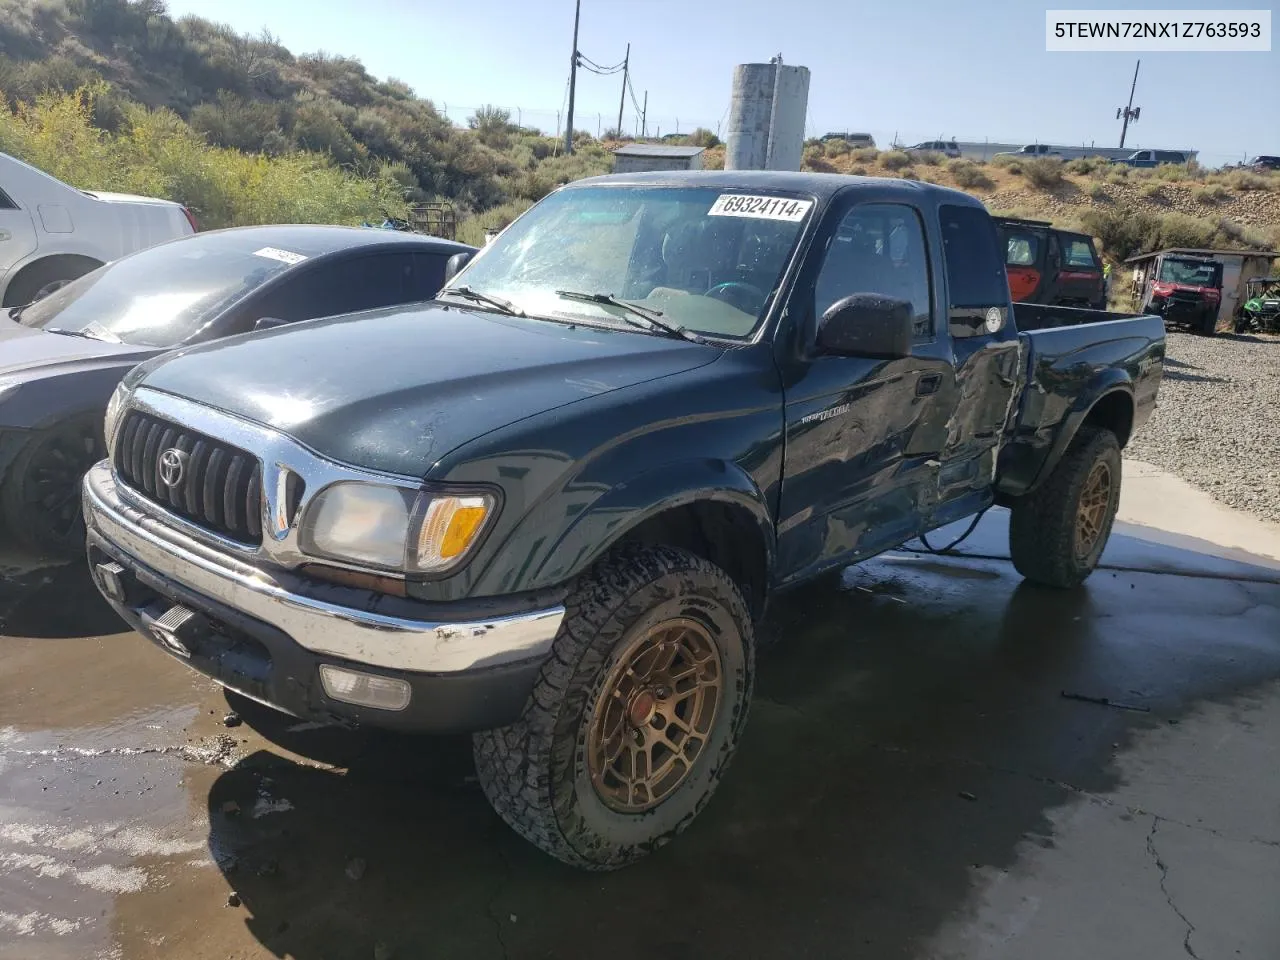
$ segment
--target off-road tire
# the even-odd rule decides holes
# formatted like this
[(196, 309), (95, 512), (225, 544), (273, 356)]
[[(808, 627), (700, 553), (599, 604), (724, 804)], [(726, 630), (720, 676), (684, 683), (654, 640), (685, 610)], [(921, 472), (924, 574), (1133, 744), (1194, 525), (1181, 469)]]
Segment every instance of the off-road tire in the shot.
[[(581, 578), (566, 601), (566, 615), (521, 718), (510, 726), (475, 734), (473, 748), (479, 782), (495, 811), (519, 834), (556, 859), (583, 869), (604, 870), (620, 868), (659, 848), (686, 828), (710, 799), (734, 753), (748, 713), (754, 676), (754, 642), (751, 618), (739, 589), (722, 569), (686, 551), (664, 546), (626, 546), (610, 554)], [(707, 628), (722, 661), (723, 693), (709, 734), (689, 773), (663, 802), (640, 814), (619, 813), (606, 805), (591, 782), (586, 755), (591, 716), (610, 670), (639, 630), (673, 616), (694, 619)]]
[[(1030, 494), (1020, 498), (1012, 505), (1009, 530), (1011, 558), (1016, 569), (1027, 580), (1047, 586), (1066, 589), (1078, 586), (1090, 575), (1097, 565), (1109, 537), (1119, 500), (1121, 480), (1121, 448), (1114, 433), (1108, 429), (1085, 426), (1080, 428), (1066, 452), (1046, 481)], [(1077, 550), (1077, 517), (1082, 496), (1095, 465), (1102, 462), (1110, 472), (1109, 498), (1101, 531), (1090, 549), (1082, 557)]]
[[(105, 456), (100, 414), (72, 418), (47, 429), (33, 433), (16, 455), (0, 488), (0, 526), (14, 541), (45, 559), (69, 560), (84, 556), (85, 534), (80, 504), (80, 480), (91, 465)], [(69, 510), (69, 526), (65, 521), (39, 509), (31, 500), (31, 485), (39, 471), (50, 469), (47, 459), (55, 451), (60, 453), (65, 475), (65, 504), (60, 502), (59, 509)]]

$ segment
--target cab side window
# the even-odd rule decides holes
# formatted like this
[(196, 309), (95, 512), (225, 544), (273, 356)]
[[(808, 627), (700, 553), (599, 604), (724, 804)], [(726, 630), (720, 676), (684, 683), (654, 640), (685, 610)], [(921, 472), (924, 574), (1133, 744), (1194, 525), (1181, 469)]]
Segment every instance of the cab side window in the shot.
[(1096, 262), (1090, 241), (1080, 238), (1065, 237), (1063, 247), (1063, 266), (1096, 268)]
[(928, 340), (933, 334), (929, 265), (920, 217), (912, 208), (897, 204), (867, 204), (854, 207), (843, 219), (829, 245), (814, 288), (814, 316), (819, 319), (835, 302), (857, 293), (873, 293), (908, 302), (911, 306), (915, 337)]
[(1008, 250), (1000, 250), (994, 223), (986, 212), (980, 208), (947, 204), (939, 208), (951, 310), (994, 307), (1003, 307), (1009, 300), (1008, 280), (1003, 266), (1007, 260)]

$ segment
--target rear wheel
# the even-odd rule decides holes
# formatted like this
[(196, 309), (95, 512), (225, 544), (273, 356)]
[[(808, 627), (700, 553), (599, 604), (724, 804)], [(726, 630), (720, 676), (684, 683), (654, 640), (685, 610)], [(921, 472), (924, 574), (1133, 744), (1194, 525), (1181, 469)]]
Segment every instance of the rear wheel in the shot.
[(622, 867), (661, 846), (688, 826), (712, 796), (734, 752), (747, 715), (753, 679), (753, 631), (747, 608), (737, 587), (723, 570), (692, 554), (669, 547), (635, 548), (616, 552), (584, 577), (566, 604), (566, 618), (522, 718), (511, 726), (475, 735), (474, 750), (479, 780), (493, 807), (513, 829), (547, 853), (571, 865), (596, 870)]
[(1082, 427), (1049, 478), (1032, 493), (1019, 499), (1012, 505), (1009, 530), (1011, 557), (1016, 569), (1025, 579), (1048, 586), (1070, 588), (1081, 584), (1095, 569), (1108, 540), (1118, 506), (1121, 481), (1121, 449), (1114, 433), (1103, 428)]
[(99, 416), (86, 416), (63, 422), (49, 429), (33, 433), (16, 457), (0, 492), (0, 507), (5, 527), (20, 544), (50, 559), (72, 559), (83, 553), (85, 535), (80, 498), (81, 481), (88, 469), (106, 454)]
[(66, 256), (54, 257), (33, 263), (18, 274), (4, 292), (3, 306), (22, 306), (40, 299), (95, 269), (102, 264), (87, 257)]

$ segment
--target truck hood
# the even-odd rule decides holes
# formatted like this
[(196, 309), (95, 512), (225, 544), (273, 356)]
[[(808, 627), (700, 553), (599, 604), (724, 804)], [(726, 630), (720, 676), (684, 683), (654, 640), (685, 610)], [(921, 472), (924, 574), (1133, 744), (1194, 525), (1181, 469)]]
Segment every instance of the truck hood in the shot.
[(120, 362), (132, 359), (136, 362), (159, 352), (153, 349), (49, 332), (24, 326), (4, 316), (0, 316), (0, 380), (27, 380), (45, 373), (76, 365), (97, 365), (104, 360)]
[(511, 317), (432, 302), (328, 318), (198, 346), (164, 358), (138, 384), (177, 395), (274, 428), (289, 435), (322, 455), (356, 467), (423, 478), (435, 462), (455, 447), (510, 423), (581, 399), (702, 366), (722, 355), (717, 347), (639, 333)]

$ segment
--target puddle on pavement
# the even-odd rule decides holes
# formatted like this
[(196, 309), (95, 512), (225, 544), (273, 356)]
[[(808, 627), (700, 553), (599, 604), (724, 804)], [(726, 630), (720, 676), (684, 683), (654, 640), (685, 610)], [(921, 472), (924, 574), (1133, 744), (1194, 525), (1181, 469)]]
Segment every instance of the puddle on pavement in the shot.
[(161, 868), (172, 863), (204, 867), (217, 876), (210, 854), (203, 792), (222, 767), (235, 763), (241, 743), (223, 728), (197, 732), (192, 722), (207, 714), (205, 703), (218, 696), (213, 685), (168, 659), (145, 640), (108, 621), (109, 635), (67, 636), (94, 617), (70, 600), (59, 606), (47, 589), (58, 586), (56, 573), (43, 572), (0, 585), (0, 619), (29, 635), (0, 637), (0, 960), (115, 960), (121, 958), (114, 918), (119, 897), (146, 892), (165, 882)]

